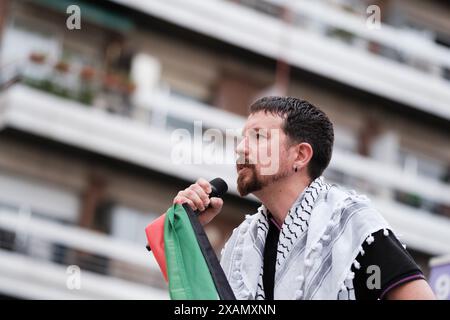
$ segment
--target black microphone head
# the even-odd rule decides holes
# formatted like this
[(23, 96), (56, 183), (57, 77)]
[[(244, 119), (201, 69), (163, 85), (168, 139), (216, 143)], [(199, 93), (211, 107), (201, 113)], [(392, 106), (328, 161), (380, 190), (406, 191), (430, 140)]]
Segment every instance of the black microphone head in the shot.
[(226, 193), (228, 189), (228, 185), (227, 184), (223, 179), (219, 178), (216, 178), (210, 181), (212, 191), (210, 195), (208, 196), (213, 197), (221, 197)]

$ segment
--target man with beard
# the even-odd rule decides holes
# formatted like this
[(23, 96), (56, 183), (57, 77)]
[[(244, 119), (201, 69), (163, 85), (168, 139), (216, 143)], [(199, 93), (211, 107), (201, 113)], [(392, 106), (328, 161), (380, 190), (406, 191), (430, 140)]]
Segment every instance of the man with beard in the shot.
[[(243, 138), (236, 150), (237, 156), (238, 190), (242, 197), (252, 192), (262, 203), (255, 214), (247, 215), (245, 219), (233, 232), (222, 251), (221, 264), (237, 299), (331, 299), (348, 300), (379, 299), (434, 299), (433, 294), (420, 269), (395, 235), (392, 229), (366, 197), (325, 182), (321, 175), (330, 162), (334, 139), (333, 126), (325, 113), (307, 101), (289, 97), (265, 97), (250, 105), (250, 114), (243, 129)], [(175, 203), (188, 203), (191, 208), (200, 211), (199, 220), (204, 225), (208, 223), (221, 211), (223, 203), (220, 198), (208, 198), (211, 188), (208, 182), (202, 178), (173, 198)]]

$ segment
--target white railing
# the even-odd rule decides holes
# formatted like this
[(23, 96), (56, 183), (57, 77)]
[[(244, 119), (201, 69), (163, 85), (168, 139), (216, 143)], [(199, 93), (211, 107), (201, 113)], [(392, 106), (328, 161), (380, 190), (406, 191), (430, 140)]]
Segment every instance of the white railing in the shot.
[[(362, 38), (396, 50), (404, 54), (408, 57), (414, 57), (422, 59), (431, 65), (435, 65), (450, 68), (450, 50), (447, 48), (408, 30), (395, 28), (385, 23), (380, 22), (380, 28), (375, 30), (368, 28), (366, 24), (367, 20), (367, 16), (359, 16), (339, 9), (335, 6), (320, 1), (296, 0), (264, 0), (264, 1), (287, 9), (294, 13), (303, 15), (313, 19), (331, 27), (340, 29)], [(387, 13), (381, 12), (382, 16)]]
[[(145, 248), (145, 243), (141, 245), (122, 241), (110, 236), (78, 227), (65, 225), (49, 221), (22, 215), (18, 212), (0, 209), (0, 232), (8, 231), (14, 235), (11, 243), (0, 243), (1, 247), (10, 246), (12, 250), (4, 251), (0, 249), (0, 290), (9, 291), (13, 289), (12, 283), (20, 284), (12, 294), (29, 298), (47, 298), (56, 299), (61, 297), (68, 298), (125, 299), (168, 299), (168, 294), (154, 258)], [(66, 285), (68, 277), (66, 270), (69, 264), (76, 264), (80, 260), (81, 276), (81, 290), (69, 290)], [(108, 266), (102, 274), (98, 274), (99, 264), (99, 257), (109, 260)], [(65, 252), (67, 257), (53, 253), (58, 250), (54, 245)], [(80, 253), (80, 259), (73, 258), (74, 252)], [(149, 285), (149, 280), (157, 284), (157, 287)], [(41, 295), (35, 290), (40, 287)], [(57, 261), (52, 261), (52, 257), (56, 257)], [(31, 294), (27, 288), (36, 293)]]
[(433, 256), (446, 254), (450, 254), (450, 218), (430, 214), (426, 211), (410, 207), (391, 201), (374, 197), (370, 197), (374, 206), (388, 222), (404, 244), (410, 249), (414, 249), (420, 252), (424, 252)]
[(431, 214), (427, 211), (413, 208), (391, 201), (374, 197), (370, 197), (374, 206), (389, 223), (402, 242), (406, 244), (409, 248), (435, 256), (435, 255), (450, 254), (450, 219), (443, 217)]

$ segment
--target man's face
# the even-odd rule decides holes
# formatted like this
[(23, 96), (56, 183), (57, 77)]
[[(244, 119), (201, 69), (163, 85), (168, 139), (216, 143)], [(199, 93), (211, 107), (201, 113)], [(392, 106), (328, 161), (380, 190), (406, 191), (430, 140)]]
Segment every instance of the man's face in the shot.
[(282, 130), (283, 119), (276, 115), (270, 113), (258, 112), (249, 116), (243, 129), (242, 136), (242, 140), (236, 149), (237, 157), (238, 155), (236, 166), (238, 177), (237, 181), (239, 193), (243, 196), (262, 189), (269, 184), (284, 178), (291, 174), (293, 163), (295, 156), (293, 150), (289, 147), (288, 138)]

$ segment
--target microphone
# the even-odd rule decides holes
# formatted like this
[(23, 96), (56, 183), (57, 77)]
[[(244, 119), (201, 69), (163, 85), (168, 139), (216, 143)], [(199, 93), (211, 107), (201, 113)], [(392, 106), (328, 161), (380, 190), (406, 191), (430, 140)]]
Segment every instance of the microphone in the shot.
[[(226, 182), (221, 178), (220, 179), (219, 177), (214, 179), (209, 182), (211, 186), (211, 193), (209, 194), (209, 198), (215, 197), (222, 198), (222, 197), (228, 190), (228, 186)], [(198, 212), (195, 213), (199, 214)], [(205, 210), (207, 209), (206, 207)]]

